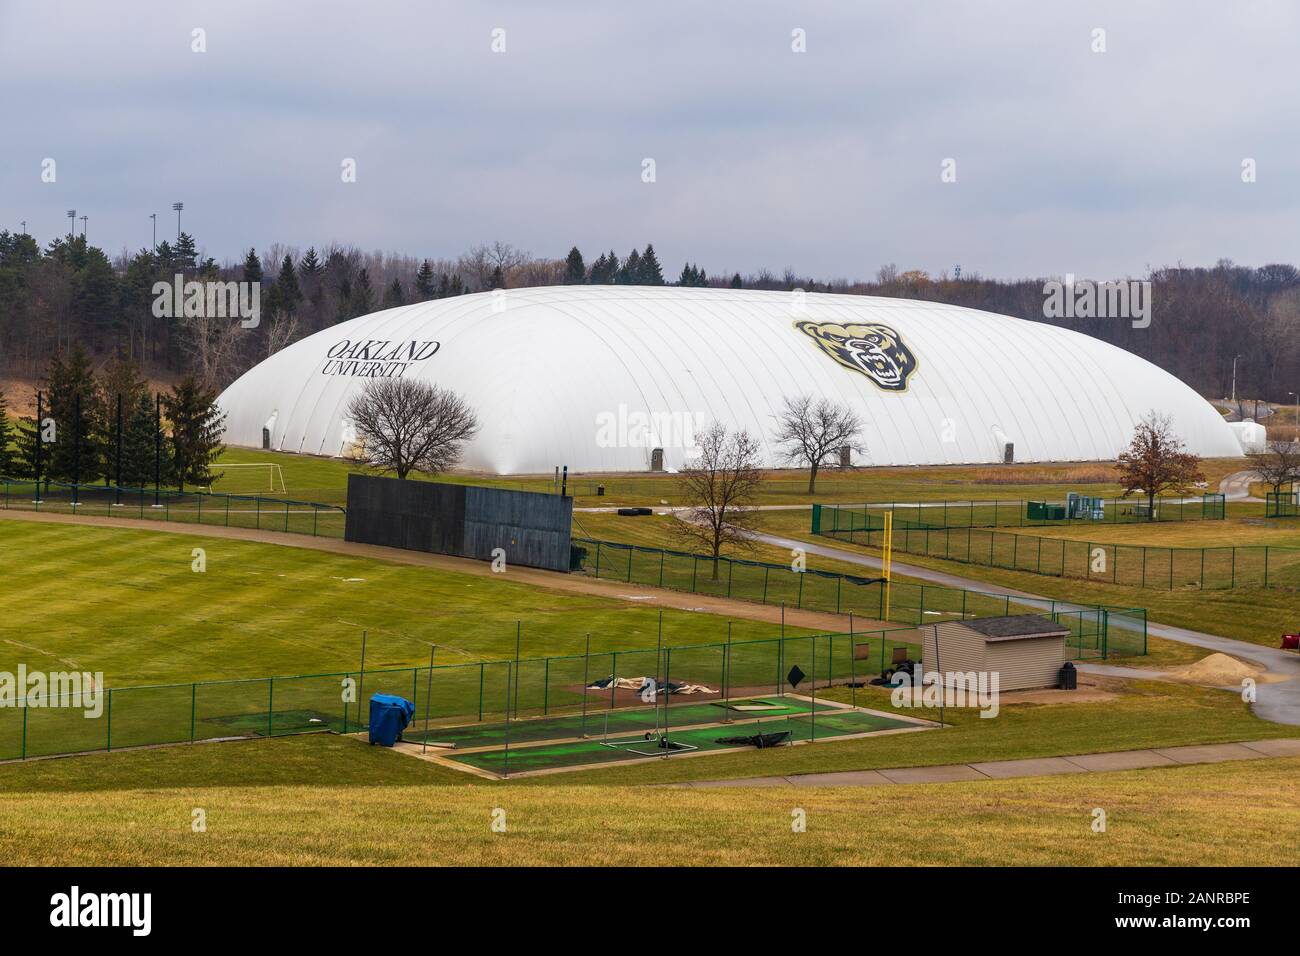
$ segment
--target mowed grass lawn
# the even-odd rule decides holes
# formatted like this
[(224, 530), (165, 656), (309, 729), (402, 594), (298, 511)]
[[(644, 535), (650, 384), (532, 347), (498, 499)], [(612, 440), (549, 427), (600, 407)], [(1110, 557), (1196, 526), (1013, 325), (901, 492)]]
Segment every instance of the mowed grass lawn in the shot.
[[(116, 865), (714, 865), (1294, 865), (1300, 861), (1295, 803), (1299, 758), (1111, 773), (918, 786), (699, 790), (572, 786), (559, 779), (545, 787), (476, 783), (452, 785), (440, 768), (338, 737), (312, 736), (53, 761), (18, 768), (0, 767), (0, 811), (7, 864)], [(61, 789), (22, 785), (42, 772), (67, 778)], [(806, 832), (792, 832), (792, 813), (797, 807), (806, 817)], [(1096, 807), (1106, 812), (1106, 832), (1092, 830)], [(204, 811), (206, 830), (192, 829), (196, 808)], [(505, 833), (493, 832), (490, 824), (504, 812)]]
[[(1121, 493), (1112, 464), (1080, 463), (857, 468), (846, 471), (826, 469), (819, 474), (816, 494), (807, 494), (807, 470), (776, 469), (766, 472), (757, 502), (769, 505), (808, 505), (813, 502), (918, 501), (988, 499), (1033, 499), (1064, 500), (1067, 490), (1110, 498)], [(288, 497), (331, 504), (345, 504), (347, 475), (360, 467), (349, 460), (229, 447), (219, 461), (231, 463), (272, 463), (280, 466)], [(684, 504), (680, 480), (667, 474), (571, 474), (568, 489), (577, 506)], [(441, 476), (436, 480), (554, 493), (554, 476), (497, 476), (455, 473)], [(212, 488), (219, 492), (269, 494), (269, 474), (263, 469), (231, 469)], [(1242, 459), (1214, 459), (1201, 463), (1212, 489), (1223, 476), (1247, 466)], [(597, 495), (597, 486), (605, 486), (605, 495)]]
[[(358, 667), (362, 632), (368, 631), (366, 669), (427, 664), (430, 643), (437, 643), (439, 664), (504, 658), (514, 654), (516, 621), (522, 621), (522, 656), (580, 654), (590, 632), (593, 650), (656, 647), (658, 611), (627, 601), (562, 593), (511, 582), (509, 573), (488, 577), (236, 540), (101, 527), (1, 521), (0, 538), (0, 669), (103, 671), (108, 686), (346, 671)], [(725, 641), (728, 621), (719, 616), (664, 610), (665, 644), (680, 645)], [(737, 620), (731, 625), (734, 640), (772, 638), (779, 632), (773, 625)], [(206, 572), (192, 571), (193, 548), (206, 551)]]
[[(896, 552), (895, 561), (1032, 593), (1059, 600), (1147, 608), (1148, 620), (1276, 647), (1280, 634), (1300, 626), (1300, 591), (1287, 588), (1240, 587), (1235, 589), (1143, 588), (1009, 570)], [(877, 548), (870, 549), (841, 540), (811, 535), (806, 513), (764, 512), (760, 519), (763, 530), (851, 553), (880, 555)], [(1166, 524), (1131, 532), (1148, 536), (1153, 544), (1164, 529), (1175, 528), (1174, 534), (1202, 533), (1199, 523), (1180, 533), (1180, 525)], [(1251, 525), (1225, 520), (1227, 534), (1248, 535)], [(1104, 541), (1117, 540), (1111, 536), (1131, 529), (1109, 525), (1104, 531)]]

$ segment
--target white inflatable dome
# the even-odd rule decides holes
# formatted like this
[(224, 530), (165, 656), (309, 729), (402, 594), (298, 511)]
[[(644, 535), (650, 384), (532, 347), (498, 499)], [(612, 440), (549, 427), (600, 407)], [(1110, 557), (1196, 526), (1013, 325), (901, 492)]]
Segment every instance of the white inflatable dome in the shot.
[(670, 471), (690, 457), (695, 435), (715, 420), (758, 437), (767, 465), (784, 464), (772, 439), (785, 398), (806, 394), (855, 408), (866, 422), (854, 464), (875, 465), (1001, 462), (1010, 443), (1016, 461), (1111, 460), (1128, 445), (1136, 422), (1151, 409), (1167, 414), (1190, 450), (1202, 456), (1239, 456), (1242, 447), (1222, 417), (1187, 385), (1137, 356), (1074, 331), (955, 306), (894, 298), (672, 287), (562, 286), (477, 294), (420, 303), (359, 317), (300, 340), (246, 372), (220, 396), (229, 445), (264, 447), (285, 451), (335, 456), (349, 452), (355, 438), (344, 414), (349, 399), (377, 377), (419, 378), (452, 389), (473, 406), (482, 424), (462, 463), (465, 468), (499, 474), (547, 473), (564, 464), (574, 471), (636, 471), (650, 468), (656, 448)]

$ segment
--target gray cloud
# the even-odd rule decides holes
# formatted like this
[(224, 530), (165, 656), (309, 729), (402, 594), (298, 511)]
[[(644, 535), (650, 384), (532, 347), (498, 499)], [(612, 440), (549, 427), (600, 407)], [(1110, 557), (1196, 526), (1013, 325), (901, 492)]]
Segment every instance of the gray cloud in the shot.
[[(557, 257), (576, 241), (588, 254), (653, 242), (674, 272), (686, 257), (714, 272), (790, 267), (820, 276), (870, 277), (881, 263), (993, 275), (1137, 273), (1158, 264), (1296, 260), (1300, 124), (1293, 90), (1298, 12), (1287, 3), (914, 3), (661, 2), (657, 4), (354, 2), (281, 3), (71, 2), (44, 4), (0, 0), (0, 57), (8, 68), (0, 118), (6, 144), (0, 164), (0, 226), (24, 221), (42, 241), (66, 229), (65, 209), (88, 214), (91, 240), (112, 250), (149, 244), (149, 212), (159, 212), (161, 236), (174, 231), (171, 202), (186, 201), (185, 226), (220, 260), (253, 243), (321, 244), (333, 240), (420, 255), (453, 255), (473, 243), (499, 238)], [(1240, 183), (1242, 157), (1258, 160), (1259, 182)], [(358, 160), (359, 182), (338, 181), (343, 157)], [(1089, 52), (1092, 28), (1107, 29), (1108, 53)], [(56, 185), (38, 179), (44, 156), (59, 162)], [(508, 53), (489, 52), (492, 28), (506, 28)], [(190, 53), (190, 30), (207, 30), (208, 53)], [(658, 182), (640, 182), (641, 158), (657, 160)], [(939, 182), (944, 157), (957, 159), (957, 183)], [(790, 52), (790, 32), (807, 30), (808, 53)]]

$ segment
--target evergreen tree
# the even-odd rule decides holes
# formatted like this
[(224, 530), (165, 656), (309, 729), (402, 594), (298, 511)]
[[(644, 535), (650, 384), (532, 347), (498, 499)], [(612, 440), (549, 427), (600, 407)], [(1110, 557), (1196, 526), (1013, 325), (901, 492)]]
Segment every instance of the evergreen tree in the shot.
[(298, 276), (292, 258), (287, 254), (283, 260), (275, 286), (277, 297), (276, 303), (279, 309), (285, 313), (291, 315), (295, 314), (303, 299), (303, 295), (298, 280)]
[(53, 419), (55, 424), (54, 442), (45, 446), (42, 452), (43, 470), (51, 480), (86, 483), (97, 481), (102, 453), (100, 446), (102, 412), (99, 388), (94, 378), (89, 358), (81, 344), (77, 343), (66, 357), (58, 351), (51, 359), (46, 377), (47, 395), (46, 416)]
[[(122, 488), (146, 488), (154, 482), (157, 427), (157, 408), (154, 399), (145, 388), (134, 395), (129, 405), (124, 398), (122, 450)], [(169, 455), (169, 449), (165, 444), (161, 451), (163, 455)]]
[(310, 246), (300, 265), (300, 271), (305, 276), (315, 277), (320, 275), (325, 268), (318, 258), (315, 248)]
[(356, 315), (352, 310), (353, 287), (350, 278), (345, 275), (340, 278), (336, 294), (336, 324), (348, 320)]
[(158, 274), (166, 281), (170, 281), (177, 267), (175, 252), (170, 244), (165, 240), (158, 245), (154, 255), (157, 264)]
[(117, 476), (117, 422), (118, 400), (121, 398), (123, 439), (125, 445), (127, 420), (141, 395), (148, 399), (147, 385), (136, 363), (119, 352), (105, 367), (100, 378), (100, 388), (103, 398), (103, 414), (99, 444), (102, 454), (101, 470), (108, 485), (114, 483)]
[(101, 332), (112, 330), (120, 336), (120, 312), (118, 306), (118, 283), (116, 274), (106, 255), (98, 247), (90, 247), (86, 252), (82, 265), (73, 275), (73, 311), (86, 326), (92, 337), (97, 338)]
[(569, 252), (566, 258), (566, 262), (564, 284), (583, 284), (587, 282), (587, 274), (585, 264), (580, 250), (575, 245)]
[(642, 285), (664, 285), (665, 281), (660, 264), (652, 244), (647, 245), (639, 261), (636, 283)]
[(505, 278), (501, 267), (498, 265), (492, 271), (489, 281), (489, 290), (505, 289)]
[(175, 267), (183, 271), (193, 271), (196, 267), (197, 251), (195, 241), (188, 233), (182, 232), (178, 238), (174, 251)]
[(419, 301), (427, 301), (435, 297), (437, 293), (437, 289), (435, 285), (433, 270), (427, 258), (422, 263), (416, 275), (415, 286)]
[(17, 452), (10, 447), (15, 435), (9, 419), (7, 404), (3, 391), (0, 391), (0, 476), (9, 477), (15, 477), (17, 465)]
[(361, 268), (358, 273), (356, 283), (353, 289), (351, 300), (351, 317), (366, 315), (374, 310), (374, 294), (367, 268)]
[(405, 294), (399, 279), (395, 278), (392, 283), (385, 292), (383, 300), (383, 308), (393, 308), (401, 306), (405, 304)]
[(219, 475), (212, 474), (212, 465), (223, 450), (221, 438), (225, 415), (215, 406), (216, 392), (204, 389), (191, 374), (181, 380), (163, 401), (166, 416), (171, 425), (170, 456), (168, 474), (182, 492), (186, 484), (193, 486), (210, 485)]
[(263, 267), (261, 261), (254, 248), (250, 248), (244, 261), (242, 279), (246, 282), (261, 282), (264, 275)]
[(732, 278), (729, 286), (734, 289), (739, 289), (743, 288), (743, 283), (739, 273), (735, 273)]
[(696, 285), (696, 273), (694, 267), (688, 261), (684, 266), (678, 280), (678, 285), (684, 287)]
[(630, 253), (617, 273), (616, 283), (626, 285), (638, 285), (641, 272), (641, 260), (640, 253), (634, 248)]

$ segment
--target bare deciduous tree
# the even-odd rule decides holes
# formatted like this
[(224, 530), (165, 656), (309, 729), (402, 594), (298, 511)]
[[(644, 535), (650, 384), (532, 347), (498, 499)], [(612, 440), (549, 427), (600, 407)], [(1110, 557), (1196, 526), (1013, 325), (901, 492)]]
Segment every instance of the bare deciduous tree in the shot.
[(712, 580), (718, 580), (720, 553), (725, 545), (752, 547), (751, 532), (757, 513), (751, 506), (761, 480), (757, 462), (758, 444), (744, 431), (730, 434), (722, 423), (715, 423), (698, 438), (699, 454), (684, 467), (680, 475), (683, 493), (693, 506), (674, 526), (681, 537), (708, 550), (712, 558)]
[(806, 464), (810, 470), (808, 493), (813, 495), (818, 471), (827, 459), (844, 447), (860, 450), (858, 438), (864, 424), (860, 416), (847, 406), (837, 404), (825, 398), (816, 401), (810, 396), (804, 395), (786, 399), (782, 413), (778, 417), (778, 429), (774, 439), (782, 448), (785, 459), (795, 464)]
[(1152, 410), (1146, 414), (1137, 426), (1129, 448), (1120, 455), (1117, 462), (1124, 497), (1136, 494), (1145, 494), (1148, 504), (1147, 519), (1151, 520), (1155, 517), (1154, 499), (1164, 492), (1184, 493), (1196, 482), (1204, 480), (1199, 466), (1200, 460), (1196, 455), (1186, 452), (1184, 443), (1174, 434), (1170, 417)]
[(371, 467), (396, 473), (398, 479), (405, 479), (412, 470), (436, 474), (452, 467), (460, 460), (464, 444), (476, 434), (479, 427), (476, 415), (465, 401), (450, 390), (412, 379), (376, 379), (348, 402), (347, 415), (364, 450), (364, 458)]
[(1249, 455), (1254, 470), (1263, 482), (1269, 485), (1275, 493), (1280, 493), (1283, 485), (1300, 481), (1300, 445), (1285, 441), (1269, 441), (1266, 452)]

